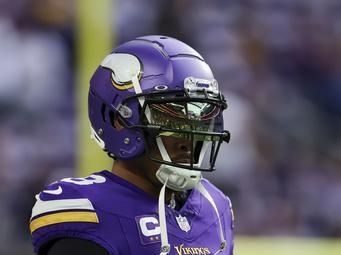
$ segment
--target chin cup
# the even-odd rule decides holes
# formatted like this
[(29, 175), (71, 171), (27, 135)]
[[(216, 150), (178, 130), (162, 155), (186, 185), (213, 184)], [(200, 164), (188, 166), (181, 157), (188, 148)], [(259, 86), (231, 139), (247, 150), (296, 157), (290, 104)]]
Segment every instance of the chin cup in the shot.
[(173, 190), (178, 191), (183, 191), (193, 189), (201, 179), (201, 173), (200, 171), (190, 170), (178, 167), (171, 166), (163, 164), (162, 164), (156, 173), (156, 176), (160, 182), (164, 184), (168, 178), (167, 185), (167, 187)]

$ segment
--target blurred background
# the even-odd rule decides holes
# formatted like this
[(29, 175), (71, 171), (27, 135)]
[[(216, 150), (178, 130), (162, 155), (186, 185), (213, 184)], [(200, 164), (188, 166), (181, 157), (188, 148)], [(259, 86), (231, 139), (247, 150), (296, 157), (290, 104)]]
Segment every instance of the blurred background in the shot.
[(96, 67), (115, 45), (142, 35), (159, 34), (175, 37), (191, 45), (201, 53), (212, 68), (229, 104), (225, 119), (227, 128), (233, 133), (231, 143), (222, 149), (215, 173), (206, 176), (231, 197), (236, 217), (235, 230), (237, 237), (235, 254), (322, 254), (341, 254), (341, 212), (341, 0), (176, 0), (172, 1), (160, 0), (0, 0), (0, 219), (0, 255), (32, 255), (28, 223), (35, 196), (43, 185), (67, 176), (83, 176), (111, 164), (89, 140), (89, 124), (86, 119), (88, 81)]

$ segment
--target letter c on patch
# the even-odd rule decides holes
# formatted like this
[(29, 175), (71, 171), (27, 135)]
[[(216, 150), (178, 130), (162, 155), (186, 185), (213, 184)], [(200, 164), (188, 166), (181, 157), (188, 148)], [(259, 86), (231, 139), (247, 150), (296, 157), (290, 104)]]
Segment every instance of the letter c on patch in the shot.
[(152, 236), (159, 235), (161, 232), (158, 220), (156, 218), (152, 217), (144, 217), (139, 220), (139, 222), (140, 228), (143, 235), (147, 237)]

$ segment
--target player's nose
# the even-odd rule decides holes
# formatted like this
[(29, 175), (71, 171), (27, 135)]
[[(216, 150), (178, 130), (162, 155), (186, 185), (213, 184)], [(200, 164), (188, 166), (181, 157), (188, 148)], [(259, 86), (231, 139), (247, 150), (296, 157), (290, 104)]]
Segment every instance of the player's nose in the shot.
[(191, 149), (191, 141), (188, 139), (179, 139), (177, 142), (176, 147), (179, 151), (180, 152), (187, 154), (190, 153)]

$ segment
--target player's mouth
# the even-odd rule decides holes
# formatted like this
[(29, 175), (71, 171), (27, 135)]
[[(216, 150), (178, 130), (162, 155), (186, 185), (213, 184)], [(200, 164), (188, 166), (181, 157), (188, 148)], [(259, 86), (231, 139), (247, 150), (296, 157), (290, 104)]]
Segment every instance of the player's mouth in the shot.
[(175, 163), (190, 164), (191, 162), (192, 161), (188, 158), (184, 158), (183, 156), (181, 157), (176, 157), (172, 158), (172, 162)]

